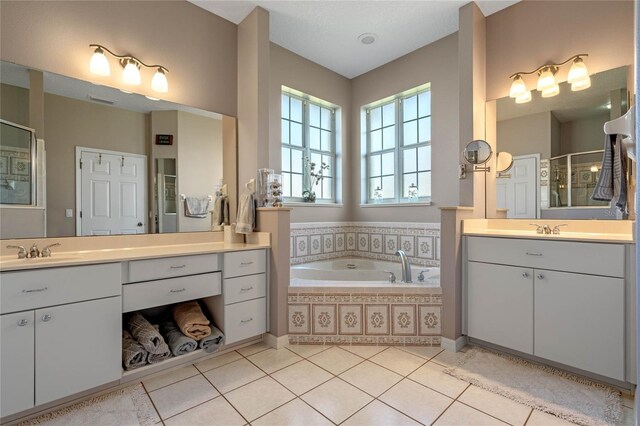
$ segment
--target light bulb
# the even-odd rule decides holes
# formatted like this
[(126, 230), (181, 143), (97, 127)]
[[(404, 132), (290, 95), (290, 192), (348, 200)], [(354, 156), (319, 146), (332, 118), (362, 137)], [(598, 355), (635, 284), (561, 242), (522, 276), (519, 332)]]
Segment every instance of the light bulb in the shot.
[(571, 85), (571, 90), (574, 91), (578, 91), (586, 89), (590, 87), (591, 85), (591, 81), (589, 76), (587, 76), (586, 79), (581, 80), (573, 83)]
[(590, 167), (590, 171), (596, 173), (594, 172), (598, 172), (599, 169), (598, 169), (597, 165), (594, 165)]
[(168, 93), (168, 82), (165, 74), (163, 68), (158, 68), (152, 79), (151, 86), (152, 90), (162, 93)]
[(547, 90), (551, 89), (555, 86), (558, 86), (554, 75), (552, 71), (549, 67), (545, 67), (539, 74), (537, 85), (537, 90), (543, 92)]
[(510, 90), (510, 97), (513, 98), (517, 98), (523, 95), (527, 92), (527, 89), (525, 84), (520, 75), (516, 75), (512, 83)]
[(558, 93), (559, 95), (559, 87), (556, 83), (556, 85), (548, 89), (542, 91), (542, 92), (541, 96), (544, 98), (552, 97), (557, 95)]
[(567, 82), (571, 84), (582, 82), (584, 80), (588, 80), (589, 76), (587, 68), (582, 59), (583, 58), (578, 57), (574, 61), (572, 65), (568, 74)]
[(516, 101), (517, 104), (521, 104), (529, 102), (532, 98), (531, 93), (531, 91), (526, 91), (525, 93), (520, 96), (517, 97), (515, 101)]
[(141, 78), (139, 69), (137, 64), (133, 60), (129, 59), (126, 64), (124, 68), (123, 75), (123, 81), (128, 84), (135, 85), (141, 85)]
[(110, 68), (108, 60), (105, 55), (103, 51), (100, 47), (97, 47), (94, 53), (91, 58), (90, 63), (90, 72), (97, 75), (104, 76), (110, 76)]

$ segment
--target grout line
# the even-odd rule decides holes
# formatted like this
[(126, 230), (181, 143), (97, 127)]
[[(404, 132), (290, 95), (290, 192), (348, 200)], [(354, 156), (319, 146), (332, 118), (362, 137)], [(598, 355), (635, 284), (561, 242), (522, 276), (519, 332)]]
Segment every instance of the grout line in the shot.
[(526, 425), (533, 414), (534, 409), (532, 407), (523, 425), (524, 426)]
[(400, 347), (396, 347), (396, 348), (412, 355), (417, 356), (421, 358), (425, 359), (428, 361), (430, 361), (444, 351), (444, 349), (441, 349), (439, 352), (432, 356), (428, 358), (422, 357), (424, 356), (416, 355), (415, 353), (411, 353), (411, 352), (405, 349), (407, 346), (402, 346)]
[(470, 382), (467, 387), (458, 395), (458, 397), (454, 398), (450, 404), (436, 417), (432, 423), (431, 421), (431, 425), (435, 424), (438, 420), (441, 417), (447, 412), (458, 399), (461, 394), (462, 395), (471, 385)]
[(195, 405), (194, 406), (179, 412), (168, 417), (166, 419), (161, 419), (164, 424), (164, 420), (168, 420), (191, 410), (205, 404), (214, 400), (220, 397), (222, 395), (220, 394), (219, 394), (214, 397), (202, 402)]
[(220, 397), (222, 397), (240, 416), (246, 423), (246, 424), (250, 424), (244, 416), (239, 411), (225, 396), (203, 373), (200, 374), (213, 386), (216, 391), (218, 391)]
[[(157, 388), (147, 392), (150, 393), (160, 390), (177, 383), (193, 378), (202, 373), (196, 368), (196, 373), (188, 377), (183, 378)], [(192, 363), (191, 367), (192, 366), (196, 367)], [(144, 385), (142, 381), (140, 383)], [(185, 366), (183, 367), (189, 367), (187, 366), (189, 365)], [(173, 371), (177, 371), (179, 370), (175, 370)], [(146, 391), (146, 387), (145, 385), (145, 389)], [(160, 377), (162, 376), (157, 376)]]
[[(235, 359), (233, 360), (217, 366), (204, 371), (199, 368), (196, 363), (192, 364), (199, 372), (203, 374), (204, 373), (221, 367), (225, 365), (227, 365), (240, 359), (242, 359), (240, 358), (239, 359)], [(235, 351), (231, 351), (224, 354), (221, 354), (217, 357), (221, 357), (225, 355), (230, 354), (234, 352), (238, 354), (241, 357), (244, 357), (236, 351), (234, 350)], [(215, 356), (213, 357), (207, 358), (205, 361), (208, 360), (218, 358)], [(203, 361), (198, 362), (200, 363), (205, 362)]]
[(400, 413), (405, 416), (409, 418), (422, 425), (426, 424), (422, 422), (417, 419), (416, 419), (407, 413), (404, 412), (399, 410), (398, 408), (394, 407), (393, 406), (378, 398), (376, 398), (377, 401)]
[[(306, 401), (300, 397), (296, 398), (298, 399), (315, 411), (325, 418), (330, 422), (335, 425), (336, 423), (330, 419), (325, 415), (321, 412), (315, 408)], [(326, 383), (325, 381), (324, 383)]]
[(150, 394), (147, 390), (145, 385), (141, 382), (139, 382), (145, 392), (158, 416), (159, 419), (162, 424), (164, 421), (157, 408)]

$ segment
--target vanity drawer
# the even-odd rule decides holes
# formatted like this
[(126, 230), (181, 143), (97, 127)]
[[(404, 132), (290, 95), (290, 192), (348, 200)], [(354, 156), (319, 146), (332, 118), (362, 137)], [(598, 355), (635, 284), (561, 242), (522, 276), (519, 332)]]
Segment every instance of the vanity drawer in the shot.
[(168, 279), (123, 285), (123, 312), (128, 312), (158, 306), (162, 306), (180, 302), (202, 298), (221, 294), (221, 275), (219, 272), (209, 273)]
[(225, 344), (228, 344), (259, 335), (266, 332), (266, 298), (261, 298), (226, 306), (224, 307), (224, 322)]
[(226, 306), (230, 304), (258, 298), (264, 298), (266, 295), (266, 274), (258, 274), (256, 275), (252, 275), (234, 278), (228, 278), (224, 280), (224, 302)]
[(25, 271), (7, 272), (0, 274), (0, 314), (88, 300), (121, 295), (121, 263), (109, 264), (41, 269)]
[(259, 250), (254, 250), (224, 253), (224, 278), (243, 276), (246, 275), (257, 274), (266, 272), (266, 252), (263, 248)]
[(200, 255), (195, 255), (133, 261), (129, 262), (129, 277), (128, 282), (135, 282), (191, 275), (219, 271), (220, 269), (220, 260), (218, 254), (204, 254)]
[(588, 243), (565, 241), (543, 241), (531, 239), (498, 238), (484, 237), (467, 237), (467, 252), (468, 260), (472, 261), (529, 267), (554, 270), (615, 277), (624, 277), (625, 267), (625, 252), (624, 245), (619, 244)]

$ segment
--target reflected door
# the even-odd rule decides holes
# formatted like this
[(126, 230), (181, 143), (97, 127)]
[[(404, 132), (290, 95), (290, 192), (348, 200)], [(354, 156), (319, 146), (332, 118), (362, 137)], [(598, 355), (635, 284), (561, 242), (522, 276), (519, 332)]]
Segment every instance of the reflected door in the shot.
[(79, 206), (80, 206), (78, 235), (106, 235), (146, 233), (145, 216), (146, 184), (146, 157), (122, 153), (93, 151), (81, 151), (80, 160), (80, 176), (81, 182)]
[(507, 209), (507, 218), (537, 218), (539, 215), (538, 211), (537, 186), (538, 164), (538, 158), (531, 156), (525, 156), (521, 157), (514, 157), (514, 162), (508, 177), (496, 179), (496, 204), (498, 209)]

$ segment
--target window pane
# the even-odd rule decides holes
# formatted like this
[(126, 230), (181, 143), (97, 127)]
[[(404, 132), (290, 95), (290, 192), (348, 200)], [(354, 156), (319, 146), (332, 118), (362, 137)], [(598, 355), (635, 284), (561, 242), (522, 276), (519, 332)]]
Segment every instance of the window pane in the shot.
[(286, 197), (290, 197), (291, 195), (291, 187), (290, 183), (291, 175), (288, 173), (284, 173), (283, 171), (282, 176), (282, 186), (283, 196)]
[(403, 102), (403, 121), (409, 121), (417, 118), (417, 96), (411, 96), (413, 97), (406, 98)]
[(290, 110), (291, 120), (302, 122), (302, 105), (303, 107), (302, 101), (294, 98), (291, 98), (291, 103)]
[(395, 124), (395, 103), (389, 103), (391, 104), (384, 105), (383, 108), (383, 126), (389, 126)]
[(431, 117), (427, 117), (419, 120), (419, 142), (427, 142), (431, 140)]
[(373, 155), (370, 157), (369, 164), (369, 176), (380, 176), (382, 171), (381, 166), (381, 156), (379, 155)]
[(431, 170), (431, 146), (426, 146), (418, 148), (418, 170), (420, 171)]
[(291, 122), (290, 124), (291, 128), (290, 145), (302, 146), (303, 137), (302, 130), (303, 129), (302, 124)]
[(369, 181), (369, 199), (373, 199), (374, 197), (374, 192), (376, 188), (381, 187), (381, 178), (377, 177), (375, 178), (370, 178)]
[(412, 145), (418, 143), (418, 125), (417, 121), (412, 121), (407, 123), (404, 123), (403, 128), (403, 142), (404, 146)]
[(332, 130), (331, 110), (330, 110), (326, 108), (321, 108), (321, 127), (324, 129), (328, 130)]
[(389, 177), (384, 177), (382, 178), (382, 182), (383, 198), (395, 198), (395, 180), (394, 176), (387, 176)]
[(295, 173), (302, 173), (303, 167), (302, 155), (302, 151), (296, 150), (291, 150), (291, 171)]
[(291, 196), (294, 197), (302, 197), (302, 175), (294, 174), (292, 174), (291, 177), (292, 182), (291, 185)]
[(284, 118), (289, 118), (289, 96), (283, 94), (281, 98), (281, 117)]
[(327, 178), (325, 177), (322, 182), (322, 198), (329, 199), (333, 198), (333, 189), (332, 187), (333, 183), (333, 179), (331, 178)]
[(395, 156), (394, 152), (390, 152), (388, 153), (382, 154), (382, 174), (385, 175), (392, 175), (394, 174), (395, 166), (394, 156)]
[(395, 132), (396, 126), (392, 126), (383, 129), (383, 149), (389, 149), (394, 148), (396, 144), (395, 137)]
[(417, 160), (416, 155), (417, 155), (415, 147), (413, 148), (404, 150), (403, 161), (403, 172), (405, 173), (416, 172)]
[(321, 150), (326, 151), (332, 151), (331, 146), (331, 134), (329, 131), (323, 130), (321, 132)]
[(283, 172), (286, 171), (291, 171), (290, 168), (291, 168), (290, 159), (291, 154), (290, 153), (290, 149), (286, 148), (282, 148), (282, 160), (281, 169)]
[(403, 175), (403, 183), (402, 190), (403, 196), (404, 198), (408, 198), (408, 192), (409, 186), (413, 184), (417, 185), (417, 174), (415, 173), (411, 173)]
[(382, 130), (375, 130), (370, 133), (370, 151), (373, 152), (380, 151), (382, 148)]
[(418, 192), (420, 197), (431, 197), (431, 172), (425, 172), (419, 173), (418, 180)]
[(314, 172), (316, 173), (319, 172), (321, 166), (322, 158), (321, 154), (315, 153), (311, 153), (310, 158), (312, 163), (316, 163), (315, 164)]
[(320, 127), (320, 107), (314, 104), (310, 103), (309, 104), (309, 123), (311, 126)]
[(371, 110), (370, 111), (370, 129), (373, 130), (382, 127), (381, 111), (381, 107), (379, 107)]
[(281, 137), (282, 143), (287, 144), (289, 144), (289, 123), (287, 120), (283, 119), (281, 121)]
[(430, 90), (420, 94), (418, 97), (418, 103), (419, 107), (418, 112), (420, 117), (431, 115), (431, 94)]
[(312, 127), (310, 127), (310, 134), (309, 145), (311, 149), (319, 150), (321, 145), (320, 144), (320, 130), (316, 128)]
[(333, 159), (331, 156), (323, 155), (322, 158), (322, 162), (326, 163), (330, 167), (324, 171), (324, 176), (328, 176), (330, 177), (334, 176), (334, 168)]

